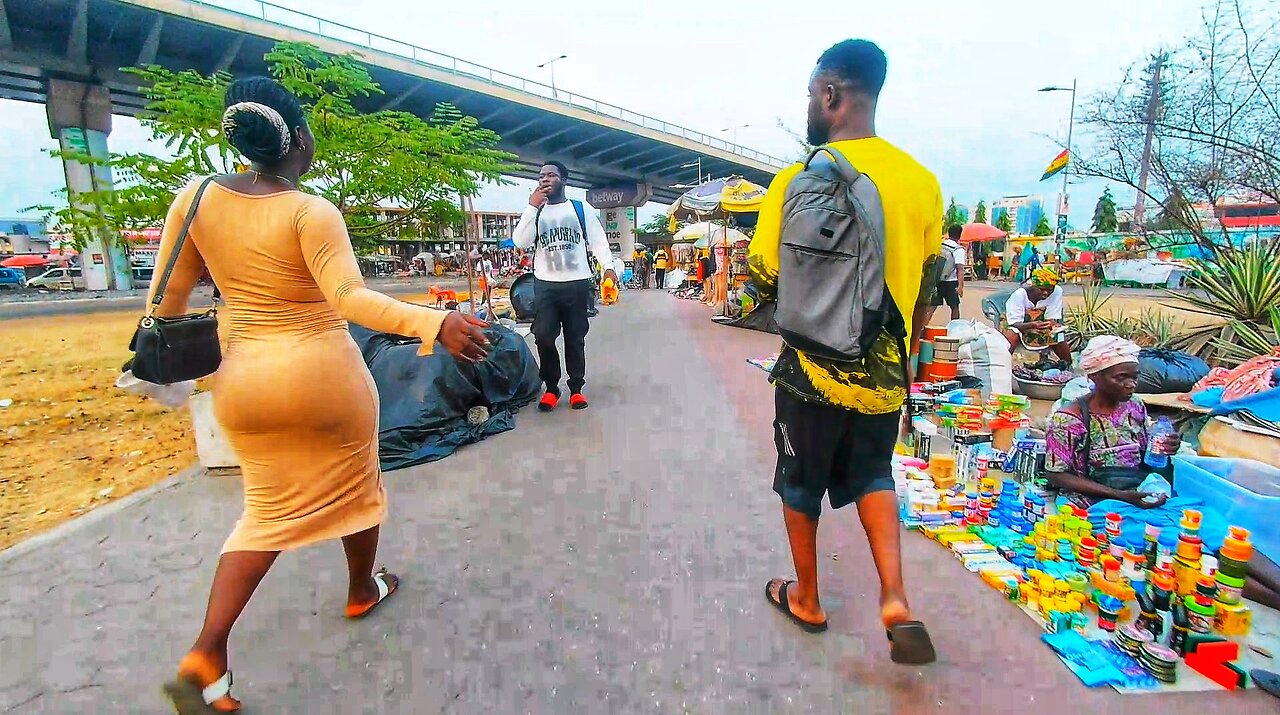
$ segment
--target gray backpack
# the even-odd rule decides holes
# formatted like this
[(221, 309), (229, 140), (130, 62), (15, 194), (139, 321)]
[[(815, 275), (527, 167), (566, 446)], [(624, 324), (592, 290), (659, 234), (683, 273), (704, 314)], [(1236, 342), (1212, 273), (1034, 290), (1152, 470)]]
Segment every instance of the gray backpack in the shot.
[[(786, 344), (811, 356), (837, 362), (853, 362), (868, 355), (882, 330), (899, 339), (906, 375), (905, 321), (885, 283), (885, 221), (879, 190), (870, 178), (858, 171), (840, 151), (819, 146), (807, 157), (802, 170), (790, 183), (785, 194), (780, 246), (780, 272), (775, 319)], [(831, 157), (815, 161), (820, 154)]]

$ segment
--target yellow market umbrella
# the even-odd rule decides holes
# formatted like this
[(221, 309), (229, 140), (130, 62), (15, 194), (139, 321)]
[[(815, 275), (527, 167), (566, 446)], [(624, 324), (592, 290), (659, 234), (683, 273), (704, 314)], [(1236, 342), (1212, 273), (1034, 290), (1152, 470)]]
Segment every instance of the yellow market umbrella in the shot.
[(739, 241), (748, 241), (749, 237), (740, 231), (708, 222), (698, 222), (684, 227), (673, 235), (673, 241), (678, 243), (691, 242), (698, 248), (708, 248), (712, 239), (718, 239), (721, 235), (725, 236), (729, 246)]
[(680, 197), (668, 210), (668, 216), (683, 220), (704, 221), (710, 219), (725, 219), (731, 214), (756, 213), (760, 210), (767, 190), (741, 177), (734, 176), (710, 181), (690, 190)]

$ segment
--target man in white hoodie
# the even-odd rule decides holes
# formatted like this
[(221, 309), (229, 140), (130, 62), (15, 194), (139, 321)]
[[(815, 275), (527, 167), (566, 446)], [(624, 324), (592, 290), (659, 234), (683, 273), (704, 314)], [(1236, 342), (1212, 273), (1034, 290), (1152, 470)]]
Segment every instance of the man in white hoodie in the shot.
[[(589, 405), (582, 393), (586, 373), (585, 340), (589, 327), (589, 314), (594, 305), (593, 274), (587, 253), (587, 245), (602, 266), (614, 266), (605, 231), (596, 216), (587, 217), (583, 203), (566, 199), (565, 192), (568, 170), (560, 162), (551, 162), (541, 167), (538, 187), (531, 195), (529, 203), (514, 232), (513, 240), (517, 248), (526, 249), (536, 244), (534, 263), (535, 297), (533, 332), (539, 355), (540, 375), (546, 389), (538, 409), (548, 413), (558, 406), (560, 397), (561, 363), (556, 341), (563, 329), (565, 340), (565, 356), (571, 409), (583, 410)], [(611, 268), (603, 273), (618, 282), (617, 274)]]

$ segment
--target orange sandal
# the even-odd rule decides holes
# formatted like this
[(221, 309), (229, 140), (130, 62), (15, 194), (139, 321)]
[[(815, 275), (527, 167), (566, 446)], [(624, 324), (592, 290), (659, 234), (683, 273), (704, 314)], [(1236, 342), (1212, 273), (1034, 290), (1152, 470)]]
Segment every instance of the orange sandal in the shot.
[(398, 579), (389, 584), (386, 578), (388, 571), (384, 568), (373, 575), (373, 579), (378, 589), (379, 598), (370, 604), (360, 605), (347, 604), (345, 614), (348, 619), (359, 619), (365, 617), (387, 598), (398, 590)]

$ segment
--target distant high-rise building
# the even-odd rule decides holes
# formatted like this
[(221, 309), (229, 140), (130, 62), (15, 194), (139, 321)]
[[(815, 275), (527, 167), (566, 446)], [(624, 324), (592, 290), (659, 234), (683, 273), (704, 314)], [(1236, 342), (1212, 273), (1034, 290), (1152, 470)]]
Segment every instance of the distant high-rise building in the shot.
[(990, 220), (992, 224), (996, 223), (1002, 214), (1008, 214), (1015, 235), (1031, 235), (1040, 221), (1044, 213), (1042, 197), (1029, 195), (1003, 197), (992, 204)]

